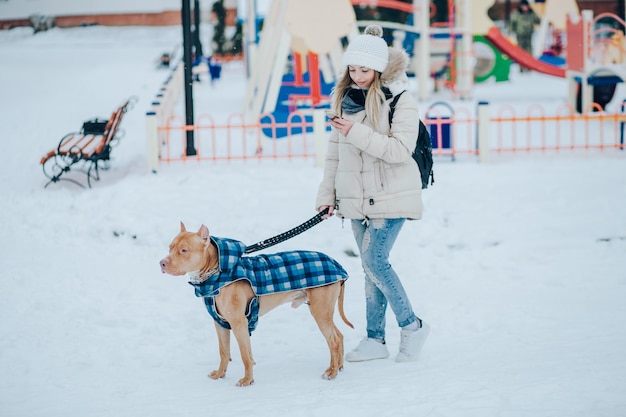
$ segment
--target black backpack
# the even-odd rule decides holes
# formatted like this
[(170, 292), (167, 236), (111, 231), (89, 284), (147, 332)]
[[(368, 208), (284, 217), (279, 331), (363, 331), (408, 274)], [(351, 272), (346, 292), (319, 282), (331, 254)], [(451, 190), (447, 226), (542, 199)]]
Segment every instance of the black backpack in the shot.
[[(432, 147), (430, 135), (426, 127), (421, 120), (418, 119), (419, 123), (419, 130), (415, 149), (412, 154), (412, 156), (419, 168), (422, 182), (422, 189), (427, 189), (430, 177), (430, 185), (434, 184), (433, 160), (432, 153)], [(390, 104), (389, 121), (391, 127), (393, 115), (397, 102), (404, 91), (394, 97), (394, 98)]]

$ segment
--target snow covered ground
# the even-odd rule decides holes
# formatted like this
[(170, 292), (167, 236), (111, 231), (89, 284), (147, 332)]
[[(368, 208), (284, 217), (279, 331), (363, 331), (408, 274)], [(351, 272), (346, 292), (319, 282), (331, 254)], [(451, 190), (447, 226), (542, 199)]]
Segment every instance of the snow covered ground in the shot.
[[(388, 342), (392, 358), (368, 363), (348, 363), (335, 382), (319, 378), (328, 362), (328, 348), (305, 307), (282, 306), (262, 319), (252, 338), (256, 384), (249, 388), (234, 387), (244, 370), (233, 342), (233, 360), (226, 378), (215, 382), (206, 376), (219, 362), (214, 324), (184, 279), (161, 275), (158, 265), (182, 219), (191, 230), (205, 223), (215, 235), (235, 238), (251, 244), (291, 228), (314, 215), (314, 199), (322, 173), (311, 161), (165, 165), (156, 176), (147, 172), (144, 115), (167, 73), (154, 67), (154, 59), (180, 41), (180, 28), (115, 28), (91, 27), (49, 31), (32, 36), (27, 28), (0, 33), (0, 95), (2, 151), (0, 155), (0, 250), (3, 267), (0, 282), (0, 415), (9, 417), (188, 416), (454, 416), (615, 417), (626, 411), (626, 330), (626, 153), (617, 151), (496, 156), (486, 165), (469, 158), (436, 161), (436, 184), (425, 192), (425, 219), (407, 223), (392, 254), (392, 263), (404, 281), (418, 314), (433, 326), (419, 363), (397, 364), (392, 360), (400, 339), (391, 312), (388, 316)], [(112, 167), (92, 189), (81, 189), (69, 183), (52, 184), (47, 190), (38, 160), (66, 133), (79, 128), (82, 120), (107, 115), (130, 94), (140, 99), (124, 120), (125, 136), (113, 153)], [(320, 250), (338, 259), (349, 272), (345, 309), (357, 330), (338, 324), (351, 350), (365, 334), (363, 279), (358, 259), (345, 253), (356, 250), (348, 223), (332, 218), (275, 248)], [(510, 83), (476, 85), (477, 98), (530, 104), (565, 101), (566, 90), (562, 81), (538, 74), (521, 75), (515, 72)], [(243, 72), (233, 66), (216, 85), (196, 84), (196, 102), (215, 113), (236, 112), (244, 94)], [(626, 96), (620, 85), (618, 99)]]

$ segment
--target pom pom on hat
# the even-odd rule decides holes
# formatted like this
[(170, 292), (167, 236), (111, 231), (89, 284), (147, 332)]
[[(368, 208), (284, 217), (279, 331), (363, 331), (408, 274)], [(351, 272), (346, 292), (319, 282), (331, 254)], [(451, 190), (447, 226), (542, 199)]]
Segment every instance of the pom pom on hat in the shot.
[(365, 35), (369, 35), (377, 37), (382, 37), (383, 33), (382, 27), (378, 25), (372, 24), (373, 25), (369, 25), (365, 28), (364, 33)]
[(368, 25), (363, 34), (358, 36), (351, 41), (346, 50), (343, 57), (343, 65), (347, 66), (350, 65), (366, 67), (382, 73), (387, 66), (389, 54), (388, 47), (385, 41), (382, 37), (383, 31), (380, 25)]

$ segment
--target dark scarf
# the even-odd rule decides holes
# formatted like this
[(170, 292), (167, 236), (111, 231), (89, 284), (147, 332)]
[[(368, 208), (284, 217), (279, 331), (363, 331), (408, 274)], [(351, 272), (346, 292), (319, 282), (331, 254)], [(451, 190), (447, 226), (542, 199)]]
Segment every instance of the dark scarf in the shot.
[[(342, 110), (347, 114), (354, 114), (365, 109), (365, 101), (368, 90), (364, 89), (354, 88), (349, 88), (344, 94), (341, 105)], [(386, 87), (382, 87), (382, 90), (387, 100), (393, 97), (393, 95), (390, 90)]]

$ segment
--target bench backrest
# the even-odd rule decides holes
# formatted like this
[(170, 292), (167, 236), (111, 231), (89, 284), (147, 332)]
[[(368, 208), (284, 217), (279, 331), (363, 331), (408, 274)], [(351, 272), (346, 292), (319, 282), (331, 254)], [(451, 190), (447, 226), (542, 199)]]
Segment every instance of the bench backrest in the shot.
[(104, 142), (108, 144), (111, 140), (113, 140), (117, 132), (117, 130), (122, 120), (123, 116), (126, 111), (126, 108), (128, 104), (128, 100), (124, 105), (120, 106), (117, 110), (113, 112), (105, 130), (104, 135), (106, 139)]

